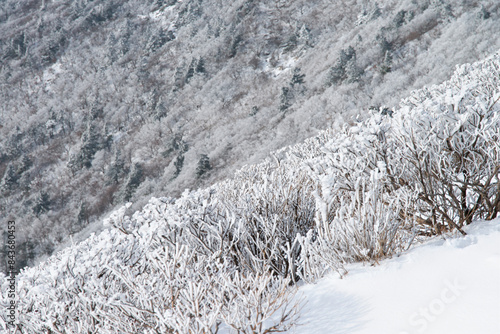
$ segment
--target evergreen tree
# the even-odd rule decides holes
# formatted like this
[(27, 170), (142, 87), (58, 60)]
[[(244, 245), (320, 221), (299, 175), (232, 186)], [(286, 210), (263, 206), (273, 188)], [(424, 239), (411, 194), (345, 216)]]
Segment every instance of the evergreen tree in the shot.
[(194, 59), (193, 58), (188, 68), (188, 69), (184, 80), (187, 84), (193, 76), (194, 76), (196, 67), (196, 60)]
[(356, 52), (352, 46), (350, 46), (346, 49), (341, 50), (339, 57), (335, 65), (330, 68), (327, 78), (326, 86), (336, 85), (340, 84), (344, 81), (350, 82), (354, 82), (359, 81), (363, 72), (361, 69), (359, 69), (356, 63)]
[(382, 107), (381, 109), (380, 107), (380, 113), (385, 116), (385, 115), (389, 115), (387, 116), (392, 117), (393, 113), (393, 110), (390, 109), (386, 107)]
[(169, 157), (168, 156), (175, 151), (179, 151), (182, 153), (180, 154), (187, 152), (189, 147), (187, 143), (182, 139), (182, 135), (180, 134), (176, 134), (172, 139), (172, 140), (168, 148), (161, 154), (165, 157)]
[(3, 179), (2, 184), (2, 188), (6, 190), (12, 190), (16, 188), (18, 184), (19, 175), (18, 174), (16, 170), (16, 169), (12, 163), (11, 162), (8, 166)]
[(388, 51), (386, 51), (383, 62), (382, 63), (380, 66), (380, 73), (384, 75), (389, 72), (391, 71), (392, 60), (392, 56), (390, 52)]
[(27, 155), (23, 155), (21, 162), (18, 168), (17, 169), (17, 174), (20, 175), (30, 169), (33, 164), (32, 160)]
[(346, 67), (345, 70), (345, 81), (348, 83), (358, 82), (363, 74), (363, 70), (361, 69), (357, 66), (355, 57), (350, 61), (348, 62)]
[(79, 226), (82, 227), (88, 224), (88, 220), (89, 216), (86, 202), (82, 201), (80, 205), (80, 209), (78, 214), (77, 219)]
[(199, 73), (201, 74), (205, 73), (205, 62), (203, 58), (204, 57), (200, 57), (197, 62), (195, 71), (197, 72), (195, 73)]
[(478, 11), (477, 17), (484, 20), (489, 19), (491, 17), (491, 13), (482, 5), (479, 12)]
[(312, 40), (311, 32), (309, 28), (305, 25), (302, 25), (302, 26), (296, 34), (300, 41), (301, 40), (307, 46), (313, 47), (311, 40)]
[(344, 67), (348, 64), (347, 63), (356, 59), (356, 52), (352, 46), (349, 46), (347, 49), (341, 50), (339, 58), (339, 60), (343, 67)]
[(188, 76), (184, 74), (185, 68), (184, 66), (179, 66), (178, 68), (177, 66), (174, 75), (174, 81), (172, 89), (172, 92), (176, 92), (184, 86), (185, 82), (185, 77)]
[(23, 151), (23, 149), (22, 140), (24, 136), (18, 126), (16, 130), (16, 133), (12, 135), (9, 139), (6, 144), (6, 154), (11, 158), (15, 158), (19, 156)]
[(257, 106), (253, 106), (250, 113), (249, 114), (250, 116), (254, 116), (258, 113), (259, 109)]
[(119, 150), (117, 150), (115, 154), (115, 157), (113, 162), (108, 168), (106, 174), (106, 176), (108, 180), (108, 184), (114, 184), (118, 183), (119, 179), (123, 175), (124, 171), (124, 163)]
[(143, 179), (143, 169), (141, 164), (137, 163), (135, 163), (132, 168), (130, 172), (124, 187), (123, 192), (123, 200), (127, 202), (131, 199), (133, 194), (142, 181)]
[(174, 178), (178, 176), (180, 173), (183, 167), (184, 161), (184, 156), (182, 152), (179, 154), (174, 162), (174, 165), (176, 169), (174, 173)]
[(27, 155), (23, 155), (21, 161), (17, 167), (12, 163), (9, 164), (4, 175), (4, 177), (1, 184), (3, 189), (9, 191), (7, 190), (12, 190), (16, 188), (23, 183), (21, 177), (33, 164), (31, 160)]
[(201, 74), (205, 73), (205, 66), (204, 59), (201, 57), (197, 59), (193, 58), (188, 68), (184, 81), (187, 83), (190, 81), (195, 74)]
[(0, 260), (0, 269), (3, 273), (7, 273), (9, 272), (8, 259), (8, 251), (7, 247), (5, 247), (6, 244), (7, 246), (8, 238), (8, 234), (6, 230), (2, 230), (2, 245), (3, 247), (0, 248), (1, 259)]
[(83, 133), (82, 138), (82, 145), (80, 153), (80, 162), (83, 167), (90, 168), (91, 166), (94, 155), (99, 149), (99, 137), (97, 133), (93, 124), (89, 123), (87, 130)]
[(336, 66), (331, 67), (328, 73), (327, 82), (327, 86), (335, 85), (340, 84), (343, 79), (344, 79), (345, 73), (345, 69), (339, 64), (334, 65)]
[(288, 87), (282, 87), (282, 91), (280, 97), (280, 104), (279, 109), (281, 112), (285, 112), (291, 105), (291, 101), (293, 97), (293, 90)]
[(162, 118), (167, 116), (167, 108), (166, 108), (164, 103), (161, 98), (160, 99), (156, 105), (154, 112), (154, 119), (157, 121), (161, 120)]
[(305, 74), (301, 74), (301, 69), (299, 68), (294, 68), (293, 73), (293, 74), (290, 85), (293, 87), (293, 86), (297, 85), (304, 84), (304, 80)]
[(50, 210), (51, 202), (48, 194), (47, 193), (42, 191), (43, 192), (40, 192), (35, 201), (35, 204), (33, 208), (33, 212), (34, 212), (36, 216), (38, 216), (43, 213), (47, 212)]
[(303, 85), (305, 81), (304, 80), (305, 75), (301, 73), (301, 68), (294, 68), (292, 77), (288, 87), (282, 87), (280, 98), (280, 103), (279, 110), (284, 113), (294, 102), (296, 94), (304, 93), (305, 89)]
[(94, 157), (95, 153), (101, 149), (101, 139), (100, 135), (95, 128), (94, 124), (89, 121), (86, 131), (82, 135), (81, 140), (82, 142), (80, 150), (76, 155), (72, 157), (69, 163), (69, 166), (74, 172), (83, 168), (90, 168), (92, 165), (92, 161)]
[(200, 159), (199, 159), (196, 171), (197, 178), (200, 178), (204, 176), (212, 167), (211, 167), (208, 155), (204, 154), (201, 154)]
[(31, 187), (31, 177), (29, 171), (33, 164), (32, 160), (26, 155), (23, 155), (23, 156), (19, 165), (18, 164), (17, 173), (19, 178), (18, 180), (18, 184), (20, 188), (24, 191), (29, 191)]
[(27, 49), (26, 46), (26, 37), (24, 32), (21, 32), (19, 35), (14, 38), (11, 42), (11, 46), (13, 50), (17, 57), (21, 57), (25, 54)]
[(391, 52), (393, 47), (392, 43), (388, 41), (386, 37), (379, 35), (376, 37), (376, 41), (377, 40), (382, 54), (384, 54), (384, 56), (387, 51)]
[(398, 28), (405, 24), (406, 23), (406, 19), (405, 18), (407, 14), (407, 11), (403, 10), (400, 10), (396, 15), (393, 21), (396, 28)]

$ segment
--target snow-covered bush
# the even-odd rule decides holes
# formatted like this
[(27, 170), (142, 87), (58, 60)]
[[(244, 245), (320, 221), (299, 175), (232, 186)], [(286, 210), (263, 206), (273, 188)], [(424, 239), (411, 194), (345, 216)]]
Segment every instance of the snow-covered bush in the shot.
[[(460, 67), (453, 78), (441, 85), (415, 92), (391, 113), (385, 110), (339, 132), (328, 131), (299, 145), (275, 153), (273, 161), (245, 167), (232, 178), (203, 190), (185, 191), (179, 199), (156, 198), (131, 217), (125, 215), (125, 206), (106, 219), (109, 229), (55, 255), (39, 266), (22, 271), (17, 278), (18, 333), (215, 333), (221, 330), (231, 330), (241, 333), (264, 333), (289, 330), (296, 323), (300, 306), (294, 298), (293, 284), (299, 279), (312, 282), (331, 269), (345, 275), (344, 263), (356, 261), (375, 261), (402, 251), (410, 246), (416, 237), (456, 230), (476, 219), (494, 219), (500, 209), (500, 54), (479, 63)], [(8, 280), (2, 279), (0, 306), (8, 305)], [(7, 317), (0, 313), (0, 329), (7, 329)]]
[[(18, 296), (19, 332), (24, 333), (118, 333), (216, 333), (222, 324), (236, 329), (241, 333), (264, 333), (269, 330), (281, 330), (290, 328), (296, 319), (298, 304), (293, 300), (294, 290), (289, 288), (290, 280), (275, 275), (263, 266), (261, 273), (244, 272), (238, 269), (226, 252), (210, 252), (208, 246), (204, 253), (197, 248), (199, 244), (186, 242), (180, 234), (176, 244), (168, 241), (181, 230), (175, 230), (176, 222), (163, 220), (168, 201), (155, 200), (143, 210), (132, 218), (124, 216), (125, 207), (114, 214), (108, 221), (112, 228), (54, 256), (45, 264), (23, 271), (18, 280)], [(8, 300), (2, 286), (2, 304)], [(2, 327), (6, 328), (6, 319), (2, 317)]]
[(311, 175), (316, 181), (316, 229), (301, 238), (302, 252), (299, 272), (304, 280), (314, 280), (330, 267), (341, 271), (344, 262), (375, 259), (392, 254), (409, 246), (416, 234), (432, 235), (456, 229), (463, 234), (462, 226), (478, 219), (494, 219), (500, 210), (500, 85), (499, 54), (480, 63), (460, 67), (452, 79), (444, 84), (415, 92), (402, 103), (402, 107), (392, 113), (374, 114), (367, 120), (351, 127), (347, 127), (324, 145), (324, 155), (310, 160)]
[(271, 268), (278, 275), (296, 280), (296, 265), (300, 250), (296, 237), (304, 234), (314, 227), (315, 204), (312, 196), (313, 184), (307, 174), (300, 169), (300, 165), (290, 161), (281, 162), (277, 159), (273, 162), (265, 162), (258, 165), (245, 168), (238, 172), (235, 178), (220, 184), (221, 198), (221, 203), (227, 211), (235, 214), (240, 224), (238, 228), (240, 234), (237, 246), (240, 253), (246, 258), (241, 265), (248, 266), (252, 272), (261, 267), (263, 263)]
[(300, 275), (306, 280), (313, 280), (322, 276), (325, 270), (334, 269), (343, 274), (343, 264), (348, 262), (376, 260), (403, 250), (409, 246), (413, 238), (412, 222), (401, 215), (401, 211), (406, 211), (412, 200), (404, 188), (393, 187), (385, 165), (390, 162), (382, 160), (379, 153), (386, 149), (385, 140), (389, 127), (381, 115), (374, 115), (368, 121), (346, 129), (327, 143), (323, 149), (324, 155), (309, 161), (310, 173), (316, 184), (315, 198), (316, 206), (315, 229), (300, 239), (302, 247)]
[(476, 65), (465, 65), (459, 68), (451, 80), (439, 86), (418, 91), (402, 102), (403, 107), (395, 114), (392, 123), (391, 155), (400, 159), (399, 164), (392, 165), (393, 183), (411, 190), (419, 197), (414, 210), (414, 219), (422, 224), (430, 226), (437, 232), (456, 229), (463, 233), (462, 226), (478, 219), (494, 219), (500, 210), (500, 69), (497, 55)]

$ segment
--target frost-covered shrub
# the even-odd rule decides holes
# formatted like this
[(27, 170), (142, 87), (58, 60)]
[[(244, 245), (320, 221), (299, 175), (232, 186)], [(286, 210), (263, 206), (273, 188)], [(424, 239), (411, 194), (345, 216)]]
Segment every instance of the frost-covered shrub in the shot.
[(438, 86), (418, 91), (402, 102), (402, 107), (393, 113), (373, 114), (370, 118), (331, 137), (323, 149), (324, 155), (310, 160), (311, 176), (316, 181), (316, 228), (299, 238), (301, 250), (298, 272), (304, 280), (314, 280), (330, 268), (337, 269), (342, 275), (344, 262), (375, 259), (393, 254), (409, 247), (415, 235), (432, 235), (455, 229), (464, 234), (462, 226), (478, 219), (494, 219), (500, 210), (500, 87), (499, 54), (481, 63), (461, 67), (450, 81)]
[[(462, 226), (476, 219), (494, 219), (500, 210), (500, 54), (479, 63), (460, 67), (453, 79), (441, 85), (415, 92), (392, 112), (378, 113), (340, 132), (326, 131), (302, 144), (274, 153), (274, 160), (243, 168), (232, 178), (203, 190), (185, 191), (179, 199), (155, 199), (131, 217), (125, 216), (126, 207), (117, 211), (106, 221), (109, 229), (55, 255), (37, 267), (26, 269), (18, 275), (18, 333), (158, 333), (215, 333), (222, 327), (242, 333), (261, 333), (289, 330), (297, 319), (299, 305), (294, 302), (292, 285), (299, 279), (314, 281), (332, 269), (345, 274), (344, 263), (356, 261), (375, 261), (407, 249), (417, 236), (438, 234), (448, 230), (462, 230)], [(2, 279), (0, 303), (6, 310), (8, 280)], [(0, 329), (8, 328), (5, 314), (0, 314)]]
[[(369, 120), (347, 130), (327, 144), (327, 162), (311, 163), (318, 174), (323, 175), (329, 185), (326, 191), (326, 204), (331, 213), (331, 205), (346, 209), (346, 193), (356, 193), (358, 203), (370, 203), (358, 194), (367, 192), (367, 178), (383, 180), (382, 192), (388, 194), (403, 191), (404, 203), (415, 203), (410, 207), (401, 209), (400, 216), (439, 230), (458, 229), (476, 219), (493, 219), (499, 211), (500, 191), (499, 175), (500, 163), (500, 118), (499, 114), (500, 82), (498, 59), (497, 55), (476, 66), (464, 66), (458, 69), (456, 75), (449, 81), (439, 86), (414, 92), (391, 117), (387, 116), (373, 115)], [(391, 202), (384, 199), (386, 206)], [(323, 197), (325, 192), (322, 185)]]
[(393, 166), (392, 172), (398, 176), (393, 181), (414, 192), (418, 197), (414, 217), (419, 223), (431, 226), (438, 231), (456, 229), (461, 230), (462, 226), (478, 219), (494, 219), (500, 210), (500, 81), (499, 54), (476, 65), (466, 65), (459, 68), (451, 80), (439, 86), (418, 91), (402, 102), (402, 108), (393, 116), (392, 127), (391, 154), (400, 158), (400, 163)]
[[(241, 272), (225, 252), (200, 252), (196, 243), (190, 244), (183, 242), (183, 236), (177, 235), (176, 222), (171, 220), (164, 221), (165, 208), (172, 204), (167, 200), (154, 200), (143, 212), (135, 214), (133, 218), (124, 216), (125, 207), (110, 217), (107, 223), (113, 227), (97, 236), (93, 235), (85, 241), (53, 256), (43, 265), (23, 271), (18, 278), (19, 333), (87, 333), (216, 333), (221, 325), (232, 327), (243, 333), (264, 333), (269, 330), (281, 331), (290, 327), (296, 319), (297, 305), (293, 300), (294, 290), (289, 289), (290, 280), (276, 276), (263, 266), (261, 273)], [(4, 279), (0, 304), (8, 303), (5, 285), (9, 282)], [(6, 328), (6, 318), (2, 315), (0, 319), (0, 328)], [(176, 244), (170, 242), (174, 236), (180, 236)]]
[(270, 273), (266, 273), (253, 276), (241, 277), (237, 274), (229, 281), (227, 281), (228, 290), (231, 296), (223, 317), (226, 324), (239, 333), (246, 333), (250, 334), (261, 333), (285, 332), (292, 328), (298, 320), (300, 308), (300, 302), (293, 299), (296, 289), (289, 286), (290, 281), (274, 276)]
[(296, 280), (297, 269), (296, 265), (300, 250), (296, 237), (304, 234), (314, 227), (315, 204), (312, 196), (313, 184), (305, 171), (301, 170), (300, 164), (293, 161), (286, 161), (280, 162), (277, 158), (276, 162), (266, 162), (240, 170), (234, 178), (220, 184), (221, 198), (221, 205), (229, 212), (233, 213), (239, 222), (238, 230), (240, 234), (237, 246), (238, 250), (245, 258), (240, 265), (248, 266), (251, 271), (257, 270), (263, 263), (270, 267), (275, 274)]
[(302, 249), (299, 274), (308, 281), (321, 277), (326, 270), (335, 268), (342, 276), (345, 272), (343, 266), (347, 262), (376, 260), (401, 251), (410, 245), (412, 240), (412, 223), (399, 213), (404, 212), (412, 201), (404, 189), (393, 186), (387, 173), (386, 162), (379, 155), (379, 150), (384, 149), (384, 138), (388, 129), (380, 115), (374, 115), (370, 120), (345, 130), (324, 146), (325, 155), (309, 161), (310, 173), (316, 184), (315, 198), (316, 206), (315, 229), (299, 239)]

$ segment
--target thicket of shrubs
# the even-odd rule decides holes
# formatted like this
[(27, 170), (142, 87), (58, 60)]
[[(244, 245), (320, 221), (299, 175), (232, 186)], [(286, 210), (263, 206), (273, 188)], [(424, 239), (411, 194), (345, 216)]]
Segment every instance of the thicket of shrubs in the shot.
[[(473, 61), (500, 48), (500, 3), (496, 0), (409, 0), (363, 1), (298, 0), (290, 1), (246, 0), (221, 1), (217, 0), (84, 0), (74, 1), (2, 0), (0, 12), (0, 217), (17, 222), (17, 269), (33, 265), (62, 247), (70, 235), (79, 242), (92, 230), (100, 230), (101, 219), (128, 201), (133, 201), (132, 211), (140, 210), (151, 196), (179, 196), (185, 188), (205, 187), (230, 175), (241, 166), (258, 162), (275, 149), (297, 143), (374, 106), (393, 106), (411, 90), (447, 79), (456, 64)], [(7, 273), (6, 261), (0, 261), (0, 270)], [(0, 233), (6, 236), (7, 230), (2, 226)]]
[[(313, 282), (332, 269), (345, 274), (345, 264), (354, 261), (375, 261), (407, 249), (416, 238), (452, 231), (464, 232), (463, 227), (475, 220), (496, 218), (500, 206), (500, 54), (481, 62), (460, 67), (450, 81), (441, 85), (416, 91), (393, 112), (377, 112), (365, 121), (346, 126), (341, 133), (326, 132), (301, 144), (275, 153), (274, 160), (243, 168), (235, 177), (203, 190), (187, 191), (178, 199), (152, 199), (144, 209), (130, 217), (125, 216), (125, 207), (111, 215), (107, 222), (109, 229), (57, 254), (38, 267), (26, 269), (18, 277), (18, 332), (25, 333), (214, 333), (227, 330), (243, 333), (266, 333), (289, 330), (296, 322), (300, 312), (300, 301), (294, 294), (297, 280)], [(7, 281), (3, 280), (1, 305), (7, 305)], [(0, 328), (7, 328), (7, 318), (0, 316)]]

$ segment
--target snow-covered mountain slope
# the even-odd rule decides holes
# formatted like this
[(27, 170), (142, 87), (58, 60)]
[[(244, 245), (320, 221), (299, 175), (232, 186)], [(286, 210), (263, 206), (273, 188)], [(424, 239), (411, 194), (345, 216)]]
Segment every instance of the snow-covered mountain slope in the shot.
[(186, 189), (207, 186), (232, 174), (245, 164), (257, 163), (272, 151), (298, 142), (330, 127), (339, 128), (358, 114), (363, 120), (369, 108), (393, 107), (413, 89), (447, 80), (457, 64), (476, 61), (500, 49), (500, 4), (495, 0), (390, 0), (386, 1), (362, 0), (337, 1), (323, 0), (276, 1), (272, 0), (188, 0), (66, 1), (6, 0), (0, 6), (0, 217), (18, 222), (19, 266), (30, 264), (37, 255), (49, 253), (62, 241), (103, 216), (128, 201), (134, 202), (131, 212), (140, 208), (153, 196), (178, 196)]
[[(39, 265), (22, 271), (17, 277), (17, 287), (14, 299), (9, 296), (9, 279), (3, 279), (0, 304), (6, 309), (13, 299), (16, 303), (16, 322), (21, 333), (158, 333), (215, 333), (219, 330), (247, 333), (264, 333), (270, 330), (291, 331), (301, 316), (295, 297), (297, 282), (314, 282), (333, 270), (342, 276), (349, 275), (349, 263), (362, 262), (375, 264), (385, 258), (399, 254), (431, 235), (467, 235), (452, 242), (453, 246), (467, 243), (474, 239), (465, 232), (473, 222), (495, 219), (500, 210), (500, 55), (496, 54), (482, 61), (458, 67), (451, 79), (441, 84), (416, 91), (400, 103), (402, 107), (374, 112), (364, 121), (336, 130), (327, 131), (302, 143), (274, 153), (273, 158), (241, 169), (235, 176), (205, 189), (184, 192), (180, 198), (154, 198), (141, 210), (128, 217), (124, 206), (105, 221), (109, 229), (63, 250)], [(0, 325), (6, 328), (9, 324), (7, 313), (0, 315)], [(356, 321), (347, 314), (346, 324)], [(468, 284), (471, 275), (463, 277)]]
[(337, 275), (330, 275), (314, 284), (304, 286), (299, 289), (305, 302), (300, 320), (302, 324), (289, 333), (305, 334), (328, 333), (345, 334), (352, 333), (365, 334), (382, 333), (409, 334), (419, 333), (436, 334), (450, 333), (459, 334), (478, 333), (491, 334), (500, 333), (500, 219), (491, 221), (479, 221), (464, 229), (469, 234), (465, 237), (437, 237), (405, 253), (399, 257), (382, 261), (379, 265), (372, 267), (366, 264), (348, 265), (349, 275), (340, 280)]

